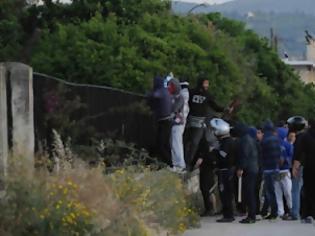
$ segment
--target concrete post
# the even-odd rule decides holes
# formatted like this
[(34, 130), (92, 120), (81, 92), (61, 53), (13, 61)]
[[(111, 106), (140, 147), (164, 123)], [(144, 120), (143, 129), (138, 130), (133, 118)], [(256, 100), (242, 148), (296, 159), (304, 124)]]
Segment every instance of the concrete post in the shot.
[(11, 95), (12, 129), (12, 143), (13, 145), (12, 150), (14, 156), (23, 157), (27, 161), (31, 168), (33, 168), (34, 164), (35, 134), (34, 133), (34, 112), (33, 89), (33, 73), (32, 68), (26, 65), (19, 63), (6, 63), (6, 67), (10, 74)]
[(6, 72), (5, 68), (2, 63), (1, 65), (0, 63), (0, 191), (4, 190), (5, 184), (4, 186), (5, 180), (5, 178), (7, 174), (7, 168), (8, 148), (8, 132), (7, 111), (7, 103), (6, 82)]

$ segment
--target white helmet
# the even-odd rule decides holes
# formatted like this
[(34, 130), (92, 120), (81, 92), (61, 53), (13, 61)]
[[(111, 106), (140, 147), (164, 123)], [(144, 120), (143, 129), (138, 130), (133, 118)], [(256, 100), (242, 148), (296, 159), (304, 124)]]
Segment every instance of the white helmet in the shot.
[(216, 118), (212, 119), (211, 119), (210, 123), (210, 127), (214, 130), (214, 134), (219, 137), (222, 136), (229, 135), (230, 133), (230, 125), (222, 119)]

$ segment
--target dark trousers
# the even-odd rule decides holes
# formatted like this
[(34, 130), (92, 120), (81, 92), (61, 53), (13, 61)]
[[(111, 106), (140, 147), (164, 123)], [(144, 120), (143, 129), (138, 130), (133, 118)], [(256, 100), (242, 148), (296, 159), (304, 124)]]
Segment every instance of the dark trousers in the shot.
[(201, 140), (205, 134), (205, 128), (197, 128), (191, 127), (187, 129), (186, 137), (185, 152), (185, 158), (186, 166), (189, 168), (193, 167), (195, 165), (196, 159), (195, 161), (195, 156), (198, 150), (199, 146)]
[(273, 172), (264, 173), (264, 178), (265, 184), (264, 182), (265, 192), (265, 196), (268, 204), (270, 205), (271, 209), (271, 215), (275, 217), (276, 216), (278, 216), (278, 209), (276, 199), (275, 189), (274, 187), (276, 179), (278, 175), (278, 172), (275, 171)]
[(244, 172), (244, 177), (243, 175), (244, 181), (245, 201), (247, 207), (248, 213), (248, 218), (254, 219), (255, 221), (256, 217), (256, 191), (257, 177), (257, 173)]
[(302, 197), (302, 203), (303, 201), (302, 210), (302, 218), (304, 219), (307, 217), (313, 217), (315, 220), (315, 187), (314, 183), (315, 177), (315, 170), (310, 170), (305, 167), (304, 170), (303, 177), (304, 185), (303, 187), (304, 193)]
[(163, 121), (158, 121), (157, 140), (159, 150), (158, 150), (160, 157), (161, 161), (171, 166), (172, 164), (171, 154), (170, 141), (171, 129), (172, 125), (171, 120), (161, 120)]
[(213, 187), (214, 183), (214, 174), (213, 169), (204, 164), (202, 164), (200, 168), (200, 188), (204, 202), (205, 211), (211, 211), (213, 208), (212, 204), (210, 200), (210, 189)]
[(260, 193), (262, 182), (262, 174), (260, 171), (257, 176), (256, 188), (255, 192), (256, 196), (256, 215), (260, 214), (261, 205), (260, 200)]
[[(242, 202), (238, 202), (238, 182), (239, 180), (237, 176), (235, 174), (234, 177), (234, 193), (236, 209), (237, 209), (238, 213), (242, 214), (246, 214), (246, 205), (244, 200)], [(242, 194), (242, 199), (246, 199), (245, 198), (245, 191), (242, 191), (241, 196)], [(244, 186), (244, 179), (242, 179), (242, 186)]]
[(233, 210), (233, 175), (231, 170), (220, 170), (218, 174), (219, 186), (220, 198), (222, 203), (222, 207), (223, 217), (226, 218), (232, 218), (234, 217)]

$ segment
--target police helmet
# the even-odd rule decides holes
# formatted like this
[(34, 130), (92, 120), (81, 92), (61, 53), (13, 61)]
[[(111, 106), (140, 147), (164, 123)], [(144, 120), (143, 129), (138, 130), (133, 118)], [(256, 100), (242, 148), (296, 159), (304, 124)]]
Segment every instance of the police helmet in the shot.
[(288, 126), (289, 130), (293, 132), (297, 132), (301, 131), (306, 128), (307, 124), (307, 121), (304, 117), (300, 116), (294, 116), (290, 118), (287, 121)]
[(229, 135), (231, 127), (230, 126), (227, 122), (222, 119), (216, 118), (210, 120), (210, 127), (214, 130), (214, 134), (219, 137), (222, 136)]

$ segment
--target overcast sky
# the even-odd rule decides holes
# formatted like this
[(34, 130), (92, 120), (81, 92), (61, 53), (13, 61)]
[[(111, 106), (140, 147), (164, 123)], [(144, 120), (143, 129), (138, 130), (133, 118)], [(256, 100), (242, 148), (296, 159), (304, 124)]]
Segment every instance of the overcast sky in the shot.
[(206, 3), (210, 4), (221, 3), (232, 1), (233, 0), (175, 0), (178, 1), (189, 2), (202, 3)]
[[(178, 1), (188, 2), (203, 3), (213, 4), (216, 3), (222, 3), (230, 1), (233, 1), (231, 0), (175, 0)], [(72, 0), (61, 0), (61, 2), (69, 2)]]

